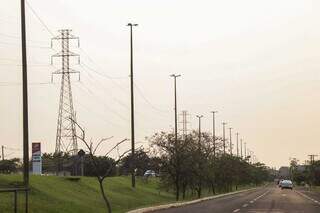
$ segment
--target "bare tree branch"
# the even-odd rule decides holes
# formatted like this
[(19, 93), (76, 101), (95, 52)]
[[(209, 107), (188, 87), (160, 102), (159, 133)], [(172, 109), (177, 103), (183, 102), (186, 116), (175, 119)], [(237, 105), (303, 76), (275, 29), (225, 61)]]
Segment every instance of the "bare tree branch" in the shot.
[(106, 141), (113, 138), (113, 136), (110, 137), (101, 139), (97, 145), (96, 146), (94, 150), (93, 149), (93, 154), (97, 153), (96, 152), (96, 151), (101, 144)]
[(125, 142), (126, 141), (128, 141), (128, 139), (123, 139), (123, 140), (119, 142), (104, 155), (107, 156), (116, 148), (121, 144)]

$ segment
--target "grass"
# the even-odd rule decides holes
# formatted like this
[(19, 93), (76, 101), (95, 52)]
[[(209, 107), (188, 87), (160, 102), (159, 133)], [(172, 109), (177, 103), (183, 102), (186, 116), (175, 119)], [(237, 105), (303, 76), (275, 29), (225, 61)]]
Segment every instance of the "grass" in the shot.
[[(62, 177), (48, 176), (31, 176), (30, 179), (31, 190), (30, 195), (30, 212), (35, 213), (75, 213), (95, 213), (106, 212), (104, 203), (101, 197), (97, 180), (90, 177), (83, 177), (78, 181), (73, 180)], [(149, 180), (147, 184), (140, 179), (137, 180), (137, 185), (136, 189), (131, 189), (131, 179), (128, 177), (113, 177), (105, 180), (106, 193), (109, 195), (114, 213), (126, 212), (128, 210), (146, 206), (166, 203), (174, 201), (174, 194), (158, 190), (158, 179)], [(0, 194), (0, 213), (13, 212), (13, 194)], [(0, 188), (15, 185), (21, 180), (21, 176), (15, 175), (0, 175)], [(20, 207), (18, 207), (22, 213), (24, 196), (23, 193), (18, 196)]]
[[(33, 213), (84, 213), (95, 213), (106, 212), (104, 203), (101, 197), (98, 183), (96, 179), (92, 177), (82, 177), (79, 179), (72, 179), (63, 177), (49, 176), (31, 176), (30, 179), (31, 190), (30, 195), (30, 212)], [(146, 182), (138, 178), (135, 189), (131, 188), (131, 177), (116, 177), (106, 178), (105, 185), (106, 192), (111, 202), (113, 212), (118, 213), (125, 212), (132, 209), (149, 206), (175, 202), (175, 198), (174, 194), (163, 190), (159, 191), (159, 180), (154, 178)], [(13, 212), (13, 193), (0, 194), (0, 213)], [(0, 175), (0, 188), (16, 186), (21, 182), (22, 177), (18, 175)], [(23, 212), (24, 193), (18, 194), (19, 208), (19, 212)], [(186, 200), (191, 200), (197, 197), (189, 195)], [(203, 196), (210, 196), (210, 193), (204, 190)], [(240, 189), (248, 188), (248, 186), (239, 188)]]

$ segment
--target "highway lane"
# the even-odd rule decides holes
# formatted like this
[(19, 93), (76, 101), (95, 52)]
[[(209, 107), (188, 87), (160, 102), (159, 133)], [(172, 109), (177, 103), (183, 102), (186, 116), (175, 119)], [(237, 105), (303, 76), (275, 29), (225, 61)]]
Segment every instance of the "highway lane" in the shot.
[(159, 211), (157, 213), (223, 213), (237, 213), (284, 213), (320, 213), (320, 202), (312, 198), (306, 196), (299, 191), (283, 189), (283, 190), (275, 186), (270, 186), (251, 191), (223, 197), (195, 204), (177, 208), (173, 208)]

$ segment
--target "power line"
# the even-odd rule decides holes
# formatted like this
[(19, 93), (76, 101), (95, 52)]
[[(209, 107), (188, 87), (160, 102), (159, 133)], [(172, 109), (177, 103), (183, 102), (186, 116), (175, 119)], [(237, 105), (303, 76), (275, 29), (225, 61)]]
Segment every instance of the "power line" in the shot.
[(117, 126), (122, 128), (123, 126), (120, 125), (116, 123), (112, 122), (108, 119), (104, 117), (106, 115), (102, 114), (98, 113), (98, 112), (91, 109), (88, 109), (90, 108), (86, 106), (82, 103), (77, 100), (75, 100), (75, 103), (87, 111), (87, 112), (92, 113), (94, 114), (92, 115), (94, 115), (102, 121), (109, 125), (111, 124), (112, 125)]
[[(96, 113), (98, 112), (89, 108), (91, 107), (88, 107), (84, 104), (76, 99), (75, 98), (75, 103), (81, 107), (86, 110), (90, 113), (93, 113), (98, 118), (102, 121), (106, 122), (109, 126), (111, 124), (119, 127), (123, 127), (122, 126), (116, 123), (112, 122), (108, 119), (107, 118), (105, 114)], [(73, 84), (79, 88), (84, 91), (82, 88), (82, 87), (77, 86), (77, 84)], [(53, 84), (58, 90), (60, 88), (56, 86), (58, 85)]]
[(101, 103), (105, 107), (113, 113), (115, 114), (120, 118), (125, 121), (127, 121), (129, 120), (125, 118), (120, 114), (114, 110), (113, 110), (107, 105), (87, 87), (86, 86), (87, 91), (85, 90), (81, 87), (77, 86), (77, 87), (86, 93), (90, 95), (88, 96), (95, 99), (93, 100), (95, 100)]
[[(26, 66), (31, 67), (50, 67), (50, 65), (48, 64), (29, 64)], [(11, 64), (5, 63), (7, 64), (1, 64), (0, 62), (0, 66), (15, 66), (20, 67), (23, 65), (19, 64)]]
[[(118, 104), (127, 109), (128, 109), (130, 108), (118, 99), (114, 97), (111, 98), (118, 103)], [(86, 86), (87, 91), (88, 89), (90, 93), (94, 96), (97, 96), (100, 100), (100, 96), (99, 98), (90, 88), (89, 90), (89, 87), (85, 85), (81, 80), (80, 82), (85, 88)], [(92, 84), (95, 88), (96, 84), (93, 84), (93, 83)]]
[[(21, 37), (17, 35), (11, 35), (3, 33), (0, 33), (0, 37), (1, 36), (14, 39), (21, 39)], [(28, 39), (28, 42), (41, 43), (48, 43), (46, 41), (34, 40), (32, 40)]]
[[(23, 83), (19, 82), (0, 82), (0, 87), (5, 86), (19, 86)], [(28, 85), (49, 85), (53, 83), (50, 82), (32, 82), (28, 83)]]
[[(88, 81), (94, 88), (98, 89), (99, 88), (96, 86), (100, 86), (103, 91), (107, 91), (110, 89), (105, 88), (103, 84), (100, 84), (99, 80), (97, 85), (97, 83), (96, 83), (94, 78), (93, 78), (89, 72), (85, 72), (83, 73), (87, 73), (89, 78), (88, 77)], [(92, 89), (82, 81), (80, 81), (80, 82), (87, 91), (88, 92), (93, 96), (94, 96), (105, 105), (104, 99), (100, 98), (96, 93), (94, 93)], [(111, 98), (117, 103), (126, 109), (129, 110), (129, 109), (128, 105), (127, 105), (118, 99), (119, 98), (113, 97), (111, 94)], [(147, 118), (145, 118), (145, 114), (137, 111), (137, 114), (141, 116), (144, 120), (149, 121), (149, 119)], [(167, 117), (165, 117), (159, 114), (155, 114), (162, 117), (167, 119)], [(82, 89), (81, 87), (80, 89)]]
[(48, 32), (50, 35), (54, 37), (55, 35), (49, 28), (37, 13), (32, 7), (29, 2), (30, 1), (26, 1), (25, 0), (26, 4), (31, 11), (39, 21), (45, 28)]
[[(51, 47), (47, 46), (33, 45), (27, 45), (27, 47), (32, 48), (47, 49), (52, 49)], [(0, 41), (0, 44), (15, 46), (20, 46), (20, 44), (7, 42)]]
[(163, 113), (165, 113), (169, 114), (169, 111), (167, 111), (159, 109), (152, 104), (145, 96), (142, 91), (135, 82), (134, 85), (137, 90), (139, 94), (147, 104), (149, 104), (151, 107), (152, 108), (156, 111)]

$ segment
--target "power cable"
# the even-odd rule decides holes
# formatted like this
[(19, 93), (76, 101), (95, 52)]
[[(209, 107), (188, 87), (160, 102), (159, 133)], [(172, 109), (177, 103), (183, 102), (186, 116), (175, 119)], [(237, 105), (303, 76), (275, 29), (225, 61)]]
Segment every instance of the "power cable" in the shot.
[(152, 107), (155, 111), (163, 113), (167, 113), (168, 115), (169, 111), (165, 110), (163, 110), (159, 109), (152, 104), (145, 96), (142, 91), (135, 82), (134, 85), (137, 90), (139, 94), (147, 104), (151, 106), (151, 109)]
[(55, 35), (53, 33), (41, 18), (38, 14), (33, 8), (29, 2), (30, 1), (26, 1), (26, 5), (28, 6), (31, 11), (39, 21), (45, 28), (48, 32), (50, 35), (54, 37)]

